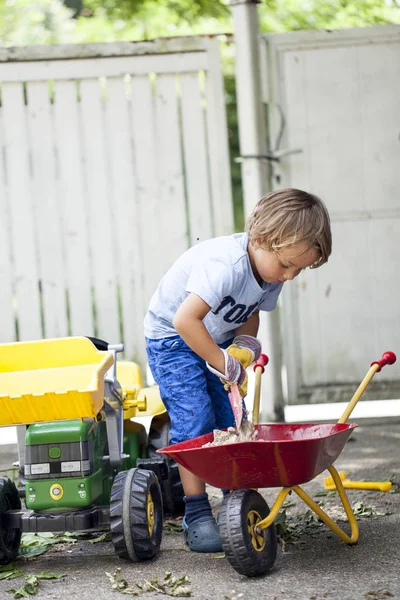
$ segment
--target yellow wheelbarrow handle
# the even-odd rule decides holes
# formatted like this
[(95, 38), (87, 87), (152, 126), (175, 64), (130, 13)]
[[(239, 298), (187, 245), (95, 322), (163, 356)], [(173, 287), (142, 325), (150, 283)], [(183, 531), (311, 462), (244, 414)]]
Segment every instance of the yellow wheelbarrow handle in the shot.
[(385, 365), (390, 364), (394, 364), (396, 361), (396, 356), (392, 351), (388, 351), (383, 354), (380, 360), (372, 362), (369, 370), (353, 396), (345, 410), (342, 415), (338, 421), (338, 423), (346, 423), (350, 415), (354, 409), (357, 403), (375, 374), (381, 370)]

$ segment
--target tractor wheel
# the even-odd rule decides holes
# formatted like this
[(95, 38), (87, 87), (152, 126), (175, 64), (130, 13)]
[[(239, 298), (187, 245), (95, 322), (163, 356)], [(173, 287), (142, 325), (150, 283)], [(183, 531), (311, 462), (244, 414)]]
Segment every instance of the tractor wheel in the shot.
[(131, 469), (117, 474), (112, 485), (110, 505), (110, 527), (115, 550), (119, 557), (136, 562), (151, 559), (158, 553), (161, 544), (163, 523), (163, 516), (161, 492), (158, 479), (154, 472), (141, 469)]
[[(21, 530), (1, 527), (0, 530), (0, 564), (3, 565), (10, 563), (16, 558), (19, 549), (21, 536)], [(21, 509), (21, 503), (18, 491), (14, 483), (8, 478), (0, 478), (0, 522), (6, 520), (6, 516), (5, 513), (9, 510)]]
[(179, 470), (177, 463), (165, 455), (159, 455), (156, 451), (170, 445), (170, 424), (169, 417), (160, 419), (155, 418), (151, 425), (148, 438), (148, 456), (150, 458), (163, 456), (168, 466), (168, 479), (160, 481), (163, 503), (164, 513), (176, 516), (183, 515), (185, 511), (184, 496), (184, 492), (180, 477)]
[(249, 489), (235, 490), (224, 498), (218, 516), (219, 531), (223, 549), (230, 564), (238, 573), (251, 577), (262, 575), (268, 572), (275, 562), (277, 550), (277, 537), (274, 523), (267, 528), (257, 533), (256, 527), (259, 522), (268, 516), (270, 509), (262, 496), (256, 491)]

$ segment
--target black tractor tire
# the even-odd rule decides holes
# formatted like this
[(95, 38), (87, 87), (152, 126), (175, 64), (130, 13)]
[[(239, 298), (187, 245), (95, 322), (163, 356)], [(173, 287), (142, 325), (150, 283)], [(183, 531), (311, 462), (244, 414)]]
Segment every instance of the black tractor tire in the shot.
[(177, 516), (184, 515), (185, 510), (184, 497), (184, 492), (179, 472), (178, 464), (167, 456), (158, 454), (156, 451), (170, 445), (170, 421), (168, 416), (164, 416), (160, 418), (154, 418), (149, 431), (148, 442), (148, 458), (158, 458), (163, 457), (168, 467), (168, 478), (160, 481), (163, 503), (164, 513), (167, 515)]
[(277, 552), (277, 535), (274, 523), (260, 532), (255, 531), (256, 524), (268, 516), (270, 510), (265, 500), (257, 491), (250, 489), (234, 490), (224, 498), (218, 516), (219, 532), (224, 552), (230, 564), (238, 573), (250, 577), (264, 575), (271, 569), (275, 561)]
[(112, 485), (110, 505), (110, 526), (113, 544), (118, 557), (137, 562), (152, 559), (159, 551), (161, 545), (163, 522), (163, 513), (161, 491), (158, 479), (154, 472), (141, 469), (132, 468), (117, 474)]
[[(21, 529), (4, 528), (3, 525), (0, 529), (0, 564), (5, 565), (13, 561), (16, 557), (20, 546), (21, 534)], [(10, 510), (17, 510), (21, 509), (21, 503), (18, 490), (14, 483), (8, 478), (0, 478), (0, 522), (4, 522), (7, 518), (6, 513)]]

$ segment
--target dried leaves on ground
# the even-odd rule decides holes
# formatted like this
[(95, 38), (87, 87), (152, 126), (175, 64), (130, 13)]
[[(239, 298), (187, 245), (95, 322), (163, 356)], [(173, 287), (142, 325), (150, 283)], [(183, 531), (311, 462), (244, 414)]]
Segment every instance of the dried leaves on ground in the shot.
[(303, 543), (301, 537), (306, 535), (311, 536), (316, 534), (317, 530), (321, 527), (322, 523), (313, 511), (309, 510), (299, 515), (288, 518), (287, 519), (286, 508), (285, 508), (279, 512), (275, 520), (275, 524), (278, 538), (282, 545), (284, 552), (286, 544), (292, 544)]
[(394, 597), (394, 594), (389, 591), (390, 590), (384, 589), (379, 589), (381, 590), (374, 591), (370, 591), (363, 595), (366, 600), (383, 600), (389, 597)]
[(26, 533), (22, 534), (21, 542), (19, 550), (19, 555), (25, 558), (36, 556), (45, 553), (48, 549), (48, 548), (57, 544), (74, 544), (79, 541), (86, 541), (92, 544), (109, 540), (110, 536), (109, 532), (99, 534), (95, 534), (84, 532), (66, 532), (62, 534), (56, 534), (49, 532), (44, 532), (40, 533)]
[(120, 576), (121, 569), (117, 567), (112, 574), (107, 572), (106, 573), (113, 589), (127, 595), (138, 596), (147, 592), (157, 592), (161, 594), (176, 597), (187, 597), (191, 596), (192, 592), (190, 584), (190, 580), (187, 575), (176, 577), (169, 571), (166, 572), (163, 580), (159, 581), (157, 577), (137, 583), (129, 584), (125, 579)]
[[(275, 518), (275, 523), (278, 539), (282, 544), (283, 552), (285, 549), (286, 545), (291, 545), (305, 543), (306, 538), (315, 535), (323, 524), (323, 522), (311, 508), (302, 513), (288, 516), (287, 509), (297, 505), (293, 502), (285, 505)], [(375, 506), (368, 505), (359, 500), (352, 507), (356, 519), (366, 518), (389, 515), (389, 511), (378, 510)], [(346, 521), (348, 520), (342, 505), (330, 505), (326, 513), (335, 521)], [(317, 502), (322, 508), (324, 501)]]
[(171, 519), (164, 522), (164, 529), (170, 533), (180, 533), (183, 531), (182, 526), (182, 518), (173, 520)]
[(66, 575), (47, 572), (41, 572), (37, 574), (27, 574), (19, 568), (16, 568), (14, 564), (11, 564), (0, 567), (0, 580), (10, 580), (24, 577), (25, 581), (24, 584), (18, 587), (7, 590), (8, 593), (13, 594), (13, 598), (17, 599), (22, 598), (28, 598), (38, 593), (39, 585), (39, 580), (59, 579), (64, 577)]

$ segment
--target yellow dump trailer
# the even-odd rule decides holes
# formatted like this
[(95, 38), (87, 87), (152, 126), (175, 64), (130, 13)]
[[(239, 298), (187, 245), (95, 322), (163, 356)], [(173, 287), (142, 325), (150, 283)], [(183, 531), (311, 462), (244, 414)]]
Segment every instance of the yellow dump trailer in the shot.
[(112, 352), (97, 350), (90, 340), (84, 337), (70, 337), (72, 338), (49, 339), (0, 345), (0, 426), (24, 424), (81, 418), (95, 417), (101, 409), (104, 399), (104, 376), (114, 361)]

